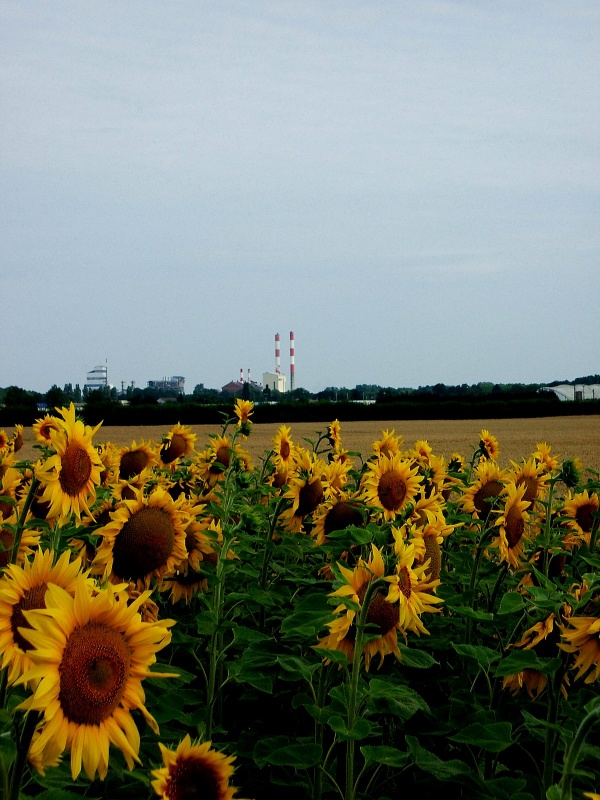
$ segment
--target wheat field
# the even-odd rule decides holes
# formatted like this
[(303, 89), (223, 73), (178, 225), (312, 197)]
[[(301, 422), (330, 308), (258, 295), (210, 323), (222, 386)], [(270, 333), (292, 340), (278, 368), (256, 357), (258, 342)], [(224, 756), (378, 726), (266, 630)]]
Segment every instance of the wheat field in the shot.
[[(563, 457), (579, 457), (585, 466), (596, 470), (600, 470), (600, 415), (518, 419), (458, 420), (403, 420), (345, 422), (341, 425), (343, 444), (346, 449), (361, 453), (365, 458), (370, 455), (372, 442), (380, 437), (382, 430), (388, 429), (403, 437), (405, 448), (412, 447), (417, 440), (426, 439), (436, 454), (448, 457), (453, 451), (469, 457), (478, 442), (479, 433), (484, 427), (498, 439), (501, 451), (499, 460), (502, 465), (507, 465), (510, 459), (517, 460), (528, 457), (538, 442), (546, 442), (552, 446), (553, 452)], [(120, 447), (144, 440), (160, 441), (169, 429), (162, 426), (107, 426), (101, 428), (93, 439), (96, 444), (109, 441)], [(269, 448), (279, 423), (255, 424), (244, 445), (257, 463)], [(326, 423), (310, 423), (291, 424), (293, 443), (307, 445), (305, 438), (315, 440), (319, 432), (325, 431)], [(220, 432), (218, 426), (194, 425), (190, 429), (198, 436), (196, 448), (201, 451), (208, 444), (209, 436)], [(36, 459), (38, 452), (33, 446), (34, 442), (31, 427), (24, 430), (24, 446), (18, 455), (22, 458)], [(12, 429), (7, 429), (7, 433), (12, 434)]]

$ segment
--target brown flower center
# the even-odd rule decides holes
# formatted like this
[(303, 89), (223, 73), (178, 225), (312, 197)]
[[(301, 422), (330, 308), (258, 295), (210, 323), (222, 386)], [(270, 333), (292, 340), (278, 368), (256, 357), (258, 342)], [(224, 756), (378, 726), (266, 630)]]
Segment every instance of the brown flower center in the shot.
[(516, 506), (512, 506), (509, 510), (505, 517), (505, 529), (508, 546), (512, 549), (518, 545), (523, 535), (525, 525), (521, 511)]
[(280, 455), (281, 459), (285, 461), (289, 458), (291, 450), (289, 442), (286, 440), (282, 440), (280, 447)]
[(324, 495), (323, 487), (320, 479), (316, 478), (310, 482), (308, 482), (300, 489), (298, 507), (295, 513), (296, 516), (304, 517), (312, 513), (318, 506), (323, 499)]
[(576, 522), (585, 533), (591, 532), (594, 520), (592, 513), (597, 510), (596, 507), (591, 504), (586, 504), (578, 507), (575, 516)]
[(425, 561), (430, 557), (430, 562), (428, 570), (428, 579), (433, 580), (437, 580), (440, 576), (442, 556), (441, 549), (436, 536), (428, 536), (423, 537), (425, 548)]
[(342, 530), (350, 526), (362, 526), (363, 520), (361, 513), (354, 503), (344, 501), (340, 501), (334, 505), (326, 515), (324, 523), (324, 532), (327, 535), (334, 531)]
[[(393, 604), (386, 601), (383, 594), (376, 592), (371, 598), (366, 618), (366, 624), (377, 625), (378, 631), (372, 629), (367, 632), (377, 634), (383, 636), (394, 628), (397, 624), (399, 620), (399, 608), (397, 604)], [(365, 596), (369, 584), (365, 583), (358, 591), (357, 594), (361, 603)]]
[(64, 453), (61, 458), (61, 470), (59, 476), (59, 481), (62, 491), (70, 497), (76, 497), (84, 491), (90, 478), (92, 470), (92, 461), (87, 450), (76, 443), (69, 443)]
[(146, 506), (135, 512), (125, 524), (115, 538), (113, 550), (113, 571), (118, 577), (131, 580), (142, 579), (166, 564), (173, 550), (176, 536), (176, 531), (169, 513), (160, 507)]
[(126, 452), (122, 455), (120, 463), (119, 476), (122, 479), (127, 480), (136, 475), (140, 474), (145, 467), (148, 466), (149, 460), (148, 455), (143, 449), (138, 449)]
[(22, 635), (19, 631), (19, 628), (31, 628), (24, 615), (23, 611), (46, 608), (45, 597), (48, 583), (44, 582), (39, 585), (32, 587), (24, 592), (18, 603), (14, 605), (11, 615), (10, 622), (14, 642), (23, 650), (29, 650), (33, 647)]
[(381, 475), (378, 485), (378, 496), (383, 508), (389, 511), (397, 511), (401, 509), (405, 500), (407, 493), (407, 485), (403, 477), (398, 471), (391, 469)]
[(224, 796), (221, 790), (221, 781), (213, 766), (207, 763), (201, 758), (189, 755), (179, 757), (175, 763), (170, 767), (165, 789), (164, 796), (172, 800), (218, 800)]
[(75, 629), (68, 637), (59, 667), (60, 682), (59, 701), (63, 713), (68, 720), (80, 724), (97, 725), (110, 716), (117, 707), (124, 693), (129, 675), (131, 655), (123, 635), (117, 630), (103, 623), (89, 622), (82, 627)]
[(486, 518), (491, 511), (492, 505), (488, 500), (499, 496), (504, 487), (500, 481), (496, 480), (490, 480), (479, 488), (474, 497), (473, 503), (480, 518)]
[(522, 499), (526, 501), (531, 505), (536, 498), (538, 493), (538, 482), (536, 478), (522, 475), (516, 480), (516, 486), (518, 487), (525, 484), (526, 488)]
[(215, 460), (208, 471), (214, 474), (219, 474), (229, 467), (231, 458), (230, 448), (226, 445), (221, 445), (216, 449)]
[(404, 566), (399, 569), (398, 573), (398, 587), (402, 594), (408, 599), (410, 599), (412, 592), (412, 582), (410, 574), (407, 567)]

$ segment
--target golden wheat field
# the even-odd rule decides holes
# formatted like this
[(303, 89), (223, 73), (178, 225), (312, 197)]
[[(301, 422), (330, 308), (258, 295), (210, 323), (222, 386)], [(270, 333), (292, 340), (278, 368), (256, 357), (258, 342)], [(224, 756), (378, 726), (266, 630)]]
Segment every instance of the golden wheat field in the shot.
[[(416, 440), (426, 439), (436, 454), (446, 456), (455, 451), (469, 457), (478, 442), (479, 431), (487, 428), (499, 441), (501, 450), (499, 462), (506, 465), (510, 459), (517, 460), (529, 456), (539, 442), (546, 442), (552, 446), (553, 452), (563, 457), (579, 457), (586, 467), (600, 470), (600, 415), (518, 419), (460, 420), (400, 420), (343, 422), (341, 426), (344, 447), (368, 457), (371, 451), (371, 443), (379, 437), (382, 430), (391, 429), (403, 437), (405, 447), (412, 447)], [(101, 428), (93, 439), (96, 444), (109, 441), (120, 447), (144, 440), (160, 441), (168, 429), (162, 426), (107, 426)], [(255, 460), (259, 459), (270, 446), (279, 423), (255, 424), (245, 446)], [(318, 432), (326, 430), (326, 423), (310, 423), (290, 424), (294, 443), (306, 444), (303, 439), (316, 439)], [(219, 432), (218, 426), (192, 425), (191, 430), (198, 435), (196, 446), (199, 451), (205, 448), (210, 435)], [(22, 458), (37, 458), (37, 452), (33, 447), (33, 431), (29, 427), (25, 432), (25, 444), (20, 454)]]

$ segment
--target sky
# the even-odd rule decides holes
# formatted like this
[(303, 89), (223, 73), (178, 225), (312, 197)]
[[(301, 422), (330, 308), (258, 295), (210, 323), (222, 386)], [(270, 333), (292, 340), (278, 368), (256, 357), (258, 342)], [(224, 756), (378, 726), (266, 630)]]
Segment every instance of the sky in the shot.
[(253, 381), (275, 368), (275, 333), (281, 336), (281, 370), (289, 374), (289, 332), (294, 330), (296, 386), (310, 390), (363, 384), (409, 388), (438, 383), (542, 383), (599, 373), (600, 203), (600, 5), (596, 0), (426, 0), (314, 1), (0, 0), (0, 289), (3, 300), (0, 383), (44, 392), (54, 384), (80, 383), (96, 364), (107, 364), (110, 382), (118, 387), (183, 374), (188, 393), (199, 383), (217, 389), (250, 368)]

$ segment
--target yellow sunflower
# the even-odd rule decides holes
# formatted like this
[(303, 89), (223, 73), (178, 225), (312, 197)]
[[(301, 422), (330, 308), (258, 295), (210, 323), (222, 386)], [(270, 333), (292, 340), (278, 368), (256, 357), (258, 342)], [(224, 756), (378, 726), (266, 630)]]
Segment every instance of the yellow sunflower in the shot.
[(399, 435), (397, 436), (394, 429), (390, 430), (387, 429), (382, 432), (381, 438), (373, 442), (372, 445), (376, 458), (383, 456), (390, 458), (400, 454), (403, 441), (403, 437)]
[(24, 441), (24, 430), (23, 425), (19, 424), (15, 425), (13, 435), (11, 440), (10, 445), (14, 453), (18, 452), (23, 447)]
[(70, 594), (74, 594), (77, 577), (81, 569), (81, 559), (76, 559), (69, 563), (70, 551), (64, 552), (53, 567), (54, 551), (38, 551), (32, 561), (25, 561), (22, 566), (9, 565), (0, 579), (0, 653), (2, 653), (2, 667), (8, 668), (8, 681), (11, 685), (28, 669), (34, 665), (28, 655), (32, 646), (22, 635), (22, 629), (31, 627), (24, 616), (24, 612), (45, 607), (45, 596), (49, 583), (57, 584)]
[(42, 418), (36, 419), (32, 427), (35, 439), (38, 443), (48, 447), (51, 446), (51, 438), (50, 434), (52, 430), (56, 431), (59, 430), (59, 425), (55, 417), (50, 415), (46, 415)]
[[(365, 668), (368, 672), (372, 657), (378, 653), (380, 657), (380, 666), (386, 655), (392, 653), (400, 660), (401, 656), (397, 642), (397, 634), (400, 616), (398, 603), (390, 602), (381, 591), (376, 591), (372, 596), (366, 616), (366, 623), (377, 628), (366, 628), (370, 635), (375, 631), (379, 634), (377, 638), (364, 644)], [(338, 562), (338, 566), (344, 582), (340, 588), (329, 595), (333, 597), (343, 597), (360, 607), (372, 580), (384, 577), (385, 569), (380, 550), (373, 545), (371, 558), (365, 562), (361, 557), (353, 571)], [(353, 659), (356, 636), (356, 625), (357, 611), (343, 603), (334, 610), (336, 618), (327, 624), (330, 633), (320, 639), (314, 649), (339, 650), (345, 654), (349, 662)]]
[(363, 505), (356, 493), (343, 492), (332, 496), (320, 505), (313, 518), (313, 527), (310, 534), (316, 539), (316, 545), (324, 544), (332, 532), (345, 529), (350, 526), (364, 527), (364, 517), (362, 511)]
[(33, 647), (28, 653), (35, 666), (21, 678), (21, 682), (39, 680), (35, 690), (19, 707), (25, 710), (42, 712), (43, 716), (38, 735), (31, 748), (31, 757), (43, 766), (53, 762), (66, 750), (71, 750), (71, 773), (74, 781), (83, 768), (90, 781), (98, 774), (102, 780), (107, 775), (110, 743), (122, 750), (129, 770), (139, 758), (140, 734), (130, 711), (138, 708), (154, 732), (158, 734), (158, 726), (145, 707), (142, 680), (152, 674), (149, 669), (156, 659), (156, 653), (170, 642), (169, 627), (174, 621), (142, 622), (138, 609), (151, 592), (145, 592), (128, 605), (127, 591), (109, 585), (92, 595), (81, 575), (77, 582), (74, 597), (57, 585), (49, 584), (45, 597), (46, 609), (25, 612), (31, 629), (21, 629)]
[(477, 519), (487, 519), (492, 508), (492, 502), (503, 493), (506, 474), (493, 460), (482, 460), (474, 470), (473, 482), (460, 498), (459, 502), (465, 511), (472, 514)]
[(342, 446), (341, 431), (341, 426), (340, 422), (336, 418), (332, 423), (328, 424), (327, 428), (326, 437), (330, 444), (336, 452), (340, 450)]
[(278, 429), (273, 439), (273, 443), (274, 459), (277, 469), (285, 468), (290, 469), (294, 463), (294, 445), (291, 436), (291, 429), (283, 424)]
[(0, 519), (8, 520), (15, 512), (17, 496), (22, 483), (23, 476), (18, 470), (11, 466), (6, 466), (1, 476), (0, 485), (0, 497), (9, 498), (16, 502), (10, 502), (8, 499), (4, 500), (0, 500)]
[(301, 460), (296, 471), (290, 479), (288, 491), (282, 496), (292, 501), (292, 505), (281, 516), (282, 524), (291, 532), (300, 532), (305, 518), (312, 515), (318, 508), (320, 504), (325, 498), (325, 492), (323, 482), (324, 463), (316, 457), (312, 456), (306, 451), (302, 451)]
[(116, 459), (118, 464), (119, 478), (123, 480), (129, 480), (135, 476), (139, 475), (145, 468), (150, 468), (158, 463), (158, 457), (155, 448), (150, 444), (142, 440), (139, 445), (134, 440), (129, 447), (121, 448), (116, 455)]
[(544, 465), (545, 469), (549, 472), (551, 472), (559, 467), (559, 458), (551, 454), (551, 446), (544, 442), (536, 443), (536, 449), (532, 454), (533, 458)]
[(496, 460), (500, 454), (500, 450), (498, 440), (488, 430), (484, 429), (479, 433), (479, 450), (483, 458), (487, 459)]
[(175, 460), (189, 455), (194, 449), (197, 435), (192, 432), (190, 428), (177, 423), (165, 436), (160, 451), (160, 458), (163, 464), (168, 465), (172, 464)]
[(517, 486), (525, 483), (526, 489), (523, 499), (532, 506), (537, 499), (542, 499), (546, 496), (548, 488), (549, 474), (543, 462), (538, 462), (533, 457), (520, 464), (510, 460), (513, 468), (511, 478)]
[[(14, 544), (14, 527), (7, 526), (16, 526), (17, 522), (17, 514), (15, 513), (5, 520), (0, 519), (0, 572), (11, 563), (12, 559)], [(22, 533), (16, 563), (20, 565), (32, 554), (34, 548), (38, 546), (41, 534), (29, 528), (25, 528)]]
[(111, 514), (111, 520), (102, 530), (102, 542), (98, 548), (93, 567), (94, 574), (100, 574), (114, 582), (131, 581), (139, 588), (147, 588), (153, 578), (160, 578), (163, 574), (173, 571), (187, 556), (185, 544), (185, 530), (190, 517), (181, 509), (185, 502), (184, 498), (174, 501), (164, 489), (158, 487), (145, 498), (139, 491), (135, 500), (123, 500)]
[(420, 562), (427, 563), (425, 574), (427, 580), (438, 580), (440, 575), (442, 564), (442, 551), (441, 547), (445, 538), (449, 536), (458, 525), (449, 525), (441, 512), (437, 513), (427, 510), (425, 514), (425, 521), (409, 527), (411, 541), (415, 547), (415, 558)]
[(563, 508), (563, 515), (567, 518), (566, 523), (568, 527), (576, 532), (583, 539), (589, 544), (590, 536), (594, 522), (593, 514), (598, 512), (600, 504), (599, 496), (595, 492), (589, 493), (586, 489), (582, 492), (574, 495), (569, 494), (565, 500)]
[[(538, 656), (547, 658), (556, 657), (560, 634), (556, 616), (553, 612), (544, 620), (537, 623), (526, 631), (520, 641), (510, 646), (521, 649), (533, 649)], [(528, 668), (518, 673), (503, 677), (503, 688), (509, 689), (514, 696), (524, 686), (530, 697), (535, 700), (544, 690), (548, 681), (547, 676), (535, 669)], [(561, 689), (563, 696), (567, 698), (567, 688), (569, 684), (568, 676), (565, 675)]]
[(7, 450), (10, 440), (8, 435), (3, 428), (0, 432), (0, 452)]
[(250, 417), (253, 412), (254, 406), (254, 402), (247, 400), (237, 399), (235, 404), (234, 411), (237, 418), (236, 428), (239, 428), (241, 436), (245, 439), (251, 433), (252, 421)]
[(211, 748), (211, 742), (193, 743), (187, 734), (175, 751), (168, 749), (159, 742), (164, 766), (151, 772), (155, 778), (151, 785), (158, 796), (163, 800), (192, 800), (192, 798), (201, 798), (205, 800), (232, 800), (238, 790), (228, 783), (234, 772), (232, 763), (235, 759)]
[(50, 430), (51, 443), (56, 453), (50, 457), (35, 472), (44, 489), (40, 500), (50, 502), (49, 517), (65, 521), (73, 512), (79, 520), (83, 511), (91, 516), (89, 505), (93, 504), (96, 496), (96, 488), (101, 482), (102, 461), (92, 443), (92, 436), (100, 426), (93, 429), (86, 425), (75, 417), (75, 408), (72, 403), (69, 409), (63, 408), (59, 412), (64, 419), (56, 418), (59, 430)]
[(410, 630), (416, 633), (429, 633), (419, 618), (424, 613), (436, 613), (440, 611), (434, 604), (443, 603), (442, 599), (432, 594), (441, 582), (430, 577), (430, 564), (429, 559), (420, 565), (416, 563), (415, 543), (406, 541), (401, 530), (392, 527), (392, 533), (395, 541), (394, 548), (397, 559), (394, 574), (384, 579), (391, 584), (386, 598), (387, 602), (398, 603), (399, 611), (398, 628), (405, 632)]
[(376, 461), (372, 461), (367, 464), (367, 471), (362, 481), (363, 498), (370, 507), (380, 510), (386, 521), (392, 520), (416, 499), (423, 478), (418, 473), (418, 465), (413, 466), (412, 462), (405, 460), (399, 454), (391, 457), (382, 456)]
[(498, 547), (501, 561), (508, 563), (512, 568), (518, 568), (523, 554), (523, 539), (526, 525), (529, 520), (529, 514), (527, 510), (529, 503), (523, 499), (528, 487), (524, 483), (517, 487), (513, 482), (506, 485), (503, 495), (506, 497), (503, 509), (497, 510), (499, 515), (495, 523), (499, 530), (499, 535), (492, 543), (493, 547)]
[(575, 617), (567, 620), (574, 630), (563, 627), (562, 636), (566, 643), (559, 644), (560, 648), (570, 653), (578, 653), (573, 668), (578, 670), (575, 679), (580, 678), (589, 671), (584, 683), (591, 683), (600, 677), (600, 617)]

